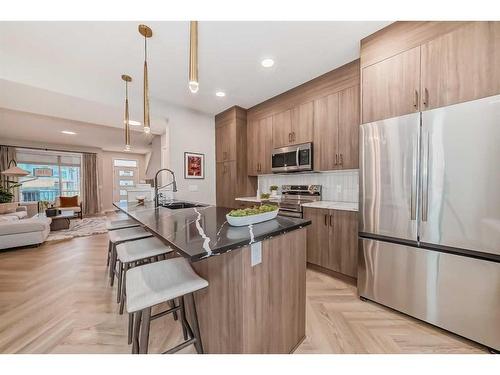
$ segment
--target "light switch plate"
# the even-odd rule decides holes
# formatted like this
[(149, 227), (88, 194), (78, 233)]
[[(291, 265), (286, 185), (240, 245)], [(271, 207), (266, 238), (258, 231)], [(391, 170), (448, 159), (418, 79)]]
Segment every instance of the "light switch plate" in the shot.
[(257, 242), (252, 244), (251, 245), (251, 265), (252, 267), (261, 263), (262, 261), (262, 242)]

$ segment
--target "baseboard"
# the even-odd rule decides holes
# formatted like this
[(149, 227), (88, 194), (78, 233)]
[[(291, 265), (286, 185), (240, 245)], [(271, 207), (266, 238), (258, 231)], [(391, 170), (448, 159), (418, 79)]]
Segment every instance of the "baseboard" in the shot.
[(314, 264), (308, 262), (307, 267), (311, 269), (328, 275), (343, 281), (354, 286), (357, 286), (357, 279), (348, 275), (343, 274)]

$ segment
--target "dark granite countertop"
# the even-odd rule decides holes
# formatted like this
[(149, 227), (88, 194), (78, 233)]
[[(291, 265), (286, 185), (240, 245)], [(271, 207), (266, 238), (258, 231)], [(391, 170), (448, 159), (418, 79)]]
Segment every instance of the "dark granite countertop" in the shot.
[(272, 220), (248, 226), (238, 227), (231, 226), (227, 223), (226, 215), (231, 209), (222, 207), (210, 206), (172, 210), (164, 207), (155, 208), (153, 202), (146, 202), (143, 206), (133, 202), (118, 202), (113, 205), (118, 208), (143, 225), (150, 231), (185, 257), (194, 261), (219, 254), (301, 228), (310, 225), (311, 221), (302, 219), (279, 216)]

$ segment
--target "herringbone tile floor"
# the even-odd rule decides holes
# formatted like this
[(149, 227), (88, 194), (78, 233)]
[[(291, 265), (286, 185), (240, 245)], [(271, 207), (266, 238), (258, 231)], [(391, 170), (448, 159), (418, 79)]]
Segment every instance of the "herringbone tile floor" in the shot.
[[(127, 315), (118, 316), (115, 289), (108, 286), (105, 268), (108, 235), (104, 234), (47, 244), (38, 247), (0, 252), (0, 353), (130, 353), (130, 347), (126, 344)], [(370, 302), (362, 302), (357, 298), (355, 287), (344, 282), (313, 270), (307, 270), (307, 337), (295, 353), (479, 353), (485, 351), (481, 346)], [(169, 316), (152, 321), (150, 352), (160, 352), (180, 341), (182, 336), (179, 325)], [(194, 353), (194, 349), (186, 348), (183, 352)]]

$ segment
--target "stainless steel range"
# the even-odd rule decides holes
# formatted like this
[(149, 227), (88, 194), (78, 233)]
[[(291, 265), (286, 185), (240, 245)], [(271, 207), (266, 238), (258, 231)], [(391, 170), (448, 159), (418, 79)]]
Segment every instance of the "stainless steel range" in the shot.
[(279, 215), (302, 218), (303, 215), (302, 204), (321, 200), (321, 193), (322, 189), (321, 185), (282, 185), (282, 197), (279, 206)]

